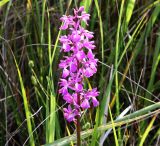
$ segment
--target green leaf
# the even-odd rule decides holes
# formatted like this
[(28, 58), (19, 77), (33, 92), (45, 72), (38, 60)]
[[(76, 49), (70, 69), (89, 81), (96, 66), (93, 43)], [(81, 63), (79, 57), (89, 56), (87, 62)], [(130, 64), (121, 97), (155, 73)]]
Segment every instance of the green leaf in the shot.
[(8, 1), (9, 3), (9, 0), (3, 0), (1, 1), (0, 2), (0, 7), (4, 6)]

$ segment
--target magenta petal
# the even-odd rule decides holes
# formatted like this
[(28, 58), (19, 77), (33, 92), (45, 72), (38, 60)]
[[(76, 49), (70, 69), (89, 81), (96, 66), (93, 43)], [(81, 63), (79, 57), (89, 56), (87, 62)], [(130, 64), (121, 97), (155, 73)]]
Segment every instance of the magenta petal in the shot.
[(59, 82), (61, 89), (60, 88), (59, 93), (61, 93), (62, 95), (66, 95), (64, 94), (68, 93), (68, 89), (69, 85), (68, 81), (65, 79), (60, 79), (60, 82)]
[(87, 109), (90, 108), (90, 105), (87, 99), (84, 99), (82, 103), (81, 102), (81, 106), (83, 109)]
[(84, 45), (80, 42), (78, 42), (74, 45), (76, 45), (76, 48), (81, 49), (83, 46)]
[(80, 61), (84, 59), (85, 57), (85, 53), (82, 51), (78, 51), (76, 55), (77, 59)]
[(92, 44), (94, 44), (94, 41), (90, 41), (89, 43), (89, 41), (85, 41), (83, 44), (85, 48), (86, 47), (88, 49), (94, 49), (95, 47), (96, 46)]
[(68, 15), (70, 16), (62, 15), (64, 16), (59, 19), (63, 22), (63, 25), (59, 28), (62, 30), (64, 30), (68, 28), (68, 26), (73, 24), (73, 16)]
[(93, 75), (93, 71), (89, 68), (88, 67), (85, 71), (84, 75), (89, 78), (90, 77)]
[(64, 51), (65, 52), (69, 52), (71, 48), (70, 45), (64, 43), (62, 48)]
[(82, 12), (83, 10), (84, 12), (84, 6), (81, 6), (78, 11)]
[(64, 111), (64, 115), (65, 119), (69, 122), (76, 121), (75, 116), (80, 115), (80, 114), (77, 109), (72, 109), (70, 105), (69, 104), (68, 108), (64, 108), (63, 111)]
[(85, 25), (88, 25), (87, 21), (89, 20), (90, 15), (85, 12), (82, 12), (82, 17), (81, 15), (82, 20), (87, 24)]
[(67, 88), (64, 88), (64, 87), (60, 89), (59, 92), (60, 93), (63, 95), (67, 94), (68, 92)]
[(92, 39), (94, 37), (92, 32), (87, 31), (83, 34), (89, 39)]
[(99, 101), (94, 97), (92, 97), (92, 102), (94, 107), (95, 107), (99, 105)]
[(62, 30), (66, 30), (68, 28), (68, 24), (66, 23), (65, 23), (59, 28)]
[(86, 95), (88, 96), (86, 97), (97, 97), (99, 95), (99, 91), (98, 93), (97, 88), (93, 88), (92, 90), (87, 91)]
[(73, 98), (73, 100), (76, 104), (77, 102), (77, 93), (73, 93), (75, 94), (72, 94)]
[(75, 115), (70, 105), (69, 104), (68, 108), (64, 108), (63, 110), (64, 112), (64, 116), (67, 121), (70, 122), (75, 120)]
[(67, 64), (65, 63), (67, 62), (61, 61), (60, 65), (59, 63), (59, 68), (63, 68), (66, 67)]
[(80, 84), (76, 83), (75, 86), (76, 91), (80, 92), (81, 90), (82, 92), (83, 88), (82, 84)]
[(73, 114), (69, 114), (64, 112), (64, 116), (67, 121), (70, 122), (74, 121), (75, 119), (75, 115)]
[(73, 63), (71, 63), (70, 68), (71, 73), (72, 72), (76, 72), (77, 70), (77, 65)]
[(94, 55), (93, 55), (92, 51), (88, 51), (87, 56), (89, 59), (94, 59)]
[(76, 43), (77, 42), (79, 42), (81, 38), (78, 34), (74, 34), (72, 37), (72, 41)]
[(64, 100), (68, 103), (72, 103), (73, 101), (73, 97), (68, 93), (69, 94), (65, 94), (63, 97)]
[(77, 100), (77, 93), (73, 93), (75, 94), (72, 94), (73, 98), (73, 104), (76, 109), (79, 109), (80, 107), (80, 105), (78, 105)]
[(68, 71), (65, 67), (62, 74), (63, 79), (64, 78), (66, 78), (69, 74), (69, 69)]
[(68, 36), (64, 35), (59, 38), (59, 39), (62, 44), (65, 43), (63, 44), (68, 44), (66, 43), (70, 44), (71, 42)]

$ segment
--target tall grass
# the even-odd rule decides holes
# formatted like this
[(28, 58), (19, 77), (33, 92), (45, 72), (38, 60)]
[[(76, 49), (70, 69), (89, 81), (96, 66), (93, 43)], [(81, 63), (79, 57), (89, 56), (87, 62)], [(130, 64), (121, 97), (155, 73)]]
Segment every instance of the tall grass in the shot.
[[(0, 3), (0, 116), (0, 146), (19, 145), (17, 146), (26, 145), (46, 145), (44, 146), (72, 145), (76, 144), (75, 125), (66, 121), (63, 116), (63, 107), (65, 107), (65, 103), (62, 98), (58, 93), (59, 86), (58, 84), (61, 72), (58, 67), (59, 61), (64, 54), (60, 53), (60, 49), (59, 38), (62, 33), (59, 29), (61, 25), (59, 18), (65, 14), (70, 15), (73, 8), (83, 5), (86, 11), (92, 16), (88, 26), (83, 26), (94, 32), (96, 46), (95, 55), (99, 59), (97, 75), (86, 81), (86, 86), (90, 88), (97, 86), (100, 93), (98, 99), (100, 103), (99, 107), (85, 111), (81, 119), (81, 125), (82, 129), (81, 133), (82, 141), (82, 145), (89, 145), (93, 146), (102, 145), (160, 145), (159, 137), (160, 133), (159, 114), (160, 110), (160, 71), (159, 67), (160, 57), (160, 0), (124, 0), (120, 1), (116, 0), (86, 0), (80, 1), (76, 0), (58, 1), (54, 0), (50, 1), (45, 0), (41, 1), (37, 0), (18, 1), (1, 0)], [(105, 138), (104, 142), (100, 141)]]

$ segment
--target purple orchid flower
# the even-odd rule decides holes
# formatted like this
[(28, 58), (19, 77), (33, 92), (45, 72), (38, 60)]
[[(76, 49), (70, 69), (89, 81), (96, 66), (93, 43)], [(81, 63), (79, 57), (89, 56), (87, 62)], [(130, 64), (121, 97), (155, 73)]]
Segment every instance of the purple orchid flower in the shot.
[(82, 27), (81, 24), (82, 20), (87, 26), (90, 15), (88, 14), (84, 11), (84, 7), (83, 6), (78, 9), (74, 9), (74, 16), (68, 15), (70, 16), (62, 15), (64, 16), (60, 19), (63, 23), (63, 25), (59, 28), (62, 30), (67, 30), (68, 28), (69, 32), (68, 35), (61, 36), (60, 39), (60, 43), (62, 44), (61, 48), (61, 52), (67, 53), (70, 55), (68, 56), (64, 56), (64, 59), (60, 61), (59, 68), (63, 69), (62, 74), (62, 76), (59, 83), (60, 87), (59, 92), (61, 94), (68, 105), (68, 108), (63, 109), (65, 118), (68, 122), (72, 122), (72, 121), (76, 122), (76, 116), (81, 116), (81, 111), (82, 111), (91, 107), (91, 104), (94, 108), (100, 104), (96, 98), (99, 94), (96, 87), (91, 90), (88, 90), (84, 89), (84, 77), (88, 78), (94, 75), (97, 71), (97, 63), (98, 59), (95, 59), (95, 56), (92, 51), (93, 50), (95, 49), (94, 41), (90, 39), (94, 38), (93, 33), (94, 32), (91, 32)]

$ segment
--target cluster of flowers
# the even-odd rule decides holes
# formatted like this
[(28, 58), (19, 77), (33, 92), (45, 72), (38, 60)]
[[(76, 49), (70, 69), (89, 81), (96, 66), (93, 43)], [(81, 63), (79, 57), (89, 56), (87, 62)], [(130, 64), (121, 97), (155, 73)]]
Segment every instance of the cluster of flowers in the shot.
[(94, 43), (95, 42), (90, 40), (94, 37), (92, 32), (85, 30), (81, 25), (82, 20), (87, 25), (88, 25), (87, 21), (89, 20), (90, 15), (88, 14), (84, 11), (84, 7), (80, 7), (79, 9), (74, 9), (74, 14), (73, 16), (69, 15), (70, 16), (63, 15), (60, 20), (64, 23), (63, 24), (60, 28), (62, 30), (68, 30), (68, 35), (65, 35), (60, 37), (60, 41), (62, 45), (61, 50), (61, 52), (65, 52), (70, 55), (68, 56), (64, 56), (64, 60), (60, 60), (59, 68), (63, 69), (62, 76), (59, 83), (60, 87), (59, 93), (62, 94), (64, 100), (68, 103), (68, 107), (63, 109), (64, 111), (64, 116), (66, 120), (70, 122), (72, 121), (76, 122), (76, 116), (81, 116), (81, 111), (90, 108), (90, 104), (91, 104), (95, 107), (99, 105), (99, 103), (96, 98), (99, 94), (96, 87), (91, 90), (86, 90), (82, 87), (84, 87), (84, 77), (88, 78), (92, 76), (96, 73), (97, 69), (97, 63), (98, 59), (95, 59), (92, 51), (95, 47)]

